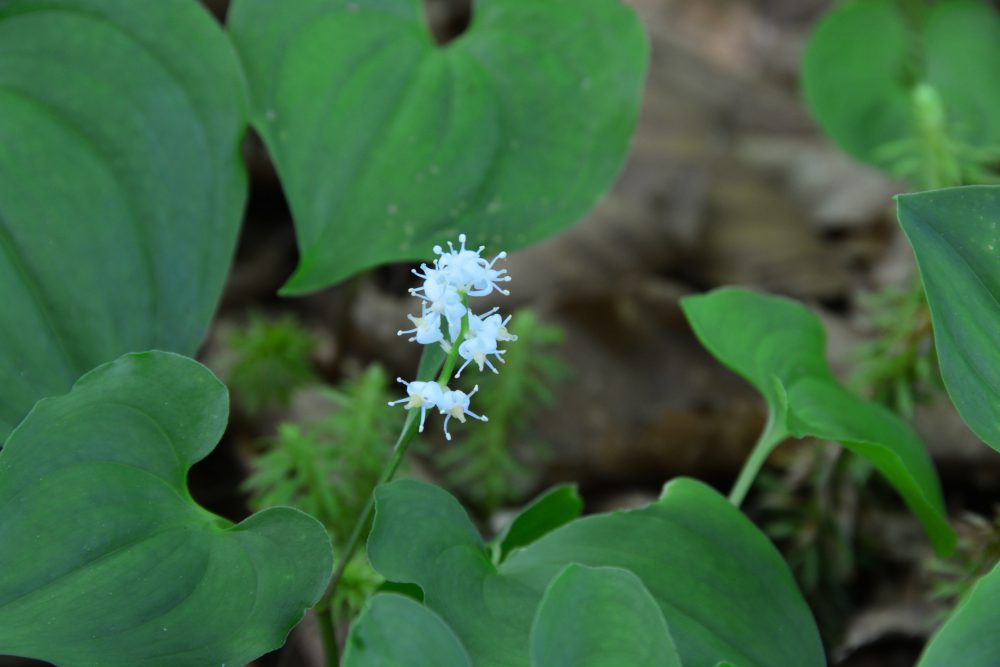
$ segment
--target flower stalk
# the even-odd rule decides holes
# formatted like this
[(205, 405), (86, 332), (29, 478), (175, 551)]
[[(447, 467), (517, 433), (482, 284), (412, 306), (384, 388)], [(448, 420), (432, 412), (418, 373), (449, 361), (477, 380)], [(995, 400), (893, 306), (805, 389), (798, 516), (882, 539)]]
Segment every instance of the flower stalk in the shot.
[[(443, 431), (448, 441), (453, 438), (447, 427), (452, 417), (463, 423), (469, 417), (486, 422), (488, 417), (470, 411), (471, 397), (478, 391), (478, 385), (469, 393), (449, 388), (449, 382), (472, 363), (481, 371), (487, 366), (494, 374), (499, 372), (489, 357), (502, 364), (504, 351), (498, 348), (498, 343), (517, 340), (506, 328), (510, 320), (497, 313), (497, 307), (477, 316), (469, 306), (470, 298), (488, 295), (494, 291), (509, 295), (499, 284), (511, 280), (506, 271), (493, 268), (497, 261), (507, 256), (502, 251), (491, 262), (481, 257), (482, 247), (474, 251), (466, 248), (466, 237), (462, 233), (458, 250), (449, 241), (447, 253), (439, 246), (433, 247), (437, 257), (431, 266), (424, 264), (412, 272), (424, 282), (409, 292), (421, 300), (421, 315), (407, 317), (414, 325), (413, 329), (399, 331), (398, 335), (413, 334), (409, 340), (422, 345), (439, 345), (447, 352), (437, 380), (397, 380), (406, 387), (407, 397), (389, 402), (390, 406), (403, 404), (408, 415), (394, 447), (393, 452), (356, 523), (335, 568), (325, 593), (315, 608), (320, 625), (328, 667), (337, 667), (339, 661), (330, 602), (374, 514), (375, 488), (390, 481), (396, 473), (413, 438), (424, 430), (427, 413), (435, 409), (444, 416)], [(464, 362), (455, 372), (460, 357)]]

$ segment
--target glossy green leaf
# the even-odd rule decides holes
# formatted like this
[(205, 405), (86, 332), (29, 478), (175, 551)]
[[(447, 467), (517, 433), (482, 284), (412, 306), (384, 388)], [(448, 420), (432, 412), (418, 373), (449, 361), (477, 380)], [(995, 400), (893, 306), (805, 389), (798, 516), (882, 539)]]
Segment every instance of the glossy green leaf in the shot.
[(500, 559), (505, 558), (514, 549), (528, 545), (553, 530), (579, 517), (583, 509), (583, 502), (574, 485), (561, 485), (551, 489), (531, 502), (493, 541), (498, 546)]
[(359, 270), (388, 261), (429, 257), (431, 246), (466, 231), (472, 243), (513, 250), (550, 235), (582, 218), (609, 187), (621, 166), (636, 120), (649, 50), (638, 18), (618, 0), (478, 0), (468, 32), (444, 47), (436, 45), (426, 24), (422, 0), (296, 0), (235, 0), (228, 25), (246, 67), (252, 93), (252, 120), (274, 158), (294, 215), (302, 261), (284, 291), (296, 294), (324, 287)]
[(379, 594), (370, 599), (361, 615), (354, 621), (347, 641), (342, 666), (348, 667), (471, 667), (471, 660), (458, 639), (445, 622), (430, 609), (408, 597), (392, 594)]
[(917, 667), (996, 667), (1000, 661), (1000, 565), (996, 567), (978, 582), (967, 599), (963, 601), (941, 629), (932, 637), (919, 662)]
[(331, 573), (332, 552), (324, 527), (309, 516), (289, 508), (268, 509), (236, 525), (197, 506), (185, 486), (188, 469), (212, 450), (227, 425), (227, 390), (205, 367), (187, 358), (161, 351), (127, 355), (84, 375), (67, 395), (41, 400), (8, 439), (0, 455), (0, 653), (48, 660), (64, 667), (100, 667), (241, 665), (282, 644), (289, 631), (320, 596)]
[(918, 83), (930, 84), (940, 100), (948, 134), (971, 147), (1000, 145), (1000, 82), (990, 64), (1000, 62), (1000, 15), (982, 0), (944, 0), (936, 3), (923, 14), (912, 3), (909, 16), (905, 4), (894, 0), (849, 0), (834, 7), (818, 25), (806, 49), (803, 66), (803, 89), (810, 109), (827, 134), (846, 151), (860, 159), (884, 168), (891, 165), (892, 159), (884, 149), (894, 143), (919, 139), (920, 131), (914, 90)]
[(660, 500), (643, 509), (585, 517), (558, 528), (522, 549), (515, 550), (500, 566), (493, 566), (488, 549), (459, 503), (442, 489), (421, 482), (400, 480), (376, 490), (376, 515), (368, 546), (369, 560), (386, 579), (416, 584), (423, 589), (425, 603), (446, 621), (465, 646), (477, 667), (526, 667), (530, 665), (529, 636), (536, 610), (549, 584), (569, 564), (622, 568), (637, 576), (655, 600), (672, 634), (679, 656), (685, 665), (713, 665), (725, 659), (745, 667), (809, 667), (825, 665), (822, 646), (809, 612), (784, 561), (764, 535), (728, 501), (698, 481), (683, 479), (668, 483)]
[(1000, 452), (1000, 349), (996, 343), (1000, 326), (1000, 186), (976, 186), (897, 196), (899, 220), (914, 250), (932, 315), (936, 349), (943, 378), (950, 396), (966, 423), (987, 444)]
[(825, 335), (820, 321), (803, 306), (789, 299), (760, 294), (746, 289), (726, 288), (682, 300), (682, 307), (698, 339), (722, 363), (751, 382), (767, 399), (770, 417), (765, 439), (776, 445), (786, 437), (813, 437), (836, 441), (870, 461), (894, 487), (923, 524), (937, 552), (943, 555), (953, 549), (955, 537), (946, 517), (937, 476), (932, 463), (919, 439), (903, 421), (883, 407), (864, 401), (838, 384), (825, 359)]
[(0, 438), (5, 438), (39, 398), (66, 392), (80, 375), (127, 352), (157, 348), (193, 354), (203, 337), (218, 301), (234, 248), (247, 187), (238, 151), (246, 125), (245, 95), (238, 61), (219, 26), (196, 0), (137, 2), (133, 0), (0, 0), (0, 302)]
[(549, 585), (537, 610), (530, 634), (532, 667), (682, 667), (662, 614), (655, 600), (636, 576), (627, 570), (607, 567), (591, 568), (571, 563)]

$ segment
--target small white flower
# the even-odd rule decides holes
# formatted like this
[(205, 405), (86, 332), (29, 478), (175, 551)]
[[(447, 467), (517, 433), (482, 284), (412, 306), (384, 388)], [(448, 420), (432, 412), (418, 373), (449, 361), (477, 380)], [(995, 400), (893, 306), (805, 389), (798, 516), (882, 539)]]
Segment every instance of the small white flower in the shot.
[(499, 309), (494, 308), (479, 316), (469, 313), (469, 328), (464, 341), (460, 344), (458, 353), (466, 362), (457, 370), (456, 377), (460, 377), (461, 373), (470, 363), (475, 362), (481, 372), (486, 365), (495, 373), (499, 372), (488, 359), (488, 355), (494, 355), (499, 363), (504, 363), (502, 356), (505, 352), (498, 349), (498, 342), (511, 341), (517, 340), (517, 336), (510, 333), (506, 327), (510, 320), (510, 315), (505, 319), (495, 312)]
[(509, 295), (509, 291), (500, 287), (497, 283), (502, 282), (509, 282), (511, 278), (507, 273), (507, 269), (499, 270), (492, 269), (498, 260), (506, 258), (507, 252), (500, 252), (491, 262), (487, 263), (483, 259), (483, 263), (476, 278), (471, 284), (471, 288), (468, 292), (469, 296), (477, 297), (488, 295), (491, 291), (495, 290), (505, 295)]
[(508, 331), (507, 326), (513, 316), (508, 315), (504, 320), (500, 314), (491, 314), (481, 321), (480, 330), (475, 334), (478, 336), (490, 337), (499, 342), (516, 341), (518, 337)]
[(438, 264), (442, 271), (446, 271), (449, 275), (451, 280), (457, 285), (466, 286), (479, 277), (480, 268), (484, 261), (480, 255), (485, 246), (480, 246), (479, 250), (473, 251), (466, 248), (466, 234), (459, 234), (460, 247), (457, 251), (451, 242), (448, 242), (449, 252), (444, 252), (441, 246), (434, 246), (433, 251), (439, 255)]
[(476, 385), (472, 391), (467, 394), (459, 390), (452, 390), (444, 392), (438, 406), (441, 415), (445, 415), (443, 429), (447, 440), (451, 441), (451, 436), (448, 430), (448, 422), (453, 417), (464, 423), (466, 415), (482, 421), (488, 421), (487, 417), (472, 412), (468, 409), (470, 405), (470, 397), (478, 391), (478, 385)]
[(492, 261), (488, 261), (480, 256), (485, 247), (485, 245), (474, 251), (465, 248), (466, 235), (459, 235), (460, 247), (457, 251), (449, 241), (449, 252), (445, 253), (440, 246), (435, 246), (433, 251), (441, 256), (435, 263), (441, 272), (447, 274), (449, 281), (470, 297), (486, 296), (495, 289), (505, 295), (510, 293), (500, 287), (497, 283), (511, 281), (506, 270), (497, 270), (493, 268), (498, 260), (506, 258), (506, 252), (499, 253)]
[(406, 386), (408, 397), (387, 403), (391, 406), (406, 402), (404, 409), (408, 410), (419, 408), (421, 412), (419, 431), (423, 433), (426, 414), (427, 410), (440, 407), (443, 395), (442, 386), (436, 382), (427, 382), (419, 381), (407, 382), (401, 378), (397, 378), (398, 382)]
[(436, 268), (439, 262), (435, 261), (435, 269), (422, 264), (423, 274), (414, 270), (414, 274), (424, 279), (422, 287), (410, 289), (410, 293), (425, 301), (425, 311), (443, 315), (448, 323), (450, 337), (454, 341), (460, 331), (462, 319), (467, 312), (467, 308), (463, 301), (458, 286), (451, 281), (448, 273)]
[(426, 345), (436, 343), (442, 341), (444, 337), (441, 328), (441, 318), (440, 313), (429, 311), (424, 306), (421, 317), (417, 317), (409, 314), (408, 318), (416, 327), (409, 330), (398, 330), (396, 335), (415, 334), (408, 341), (415, 341), (422, 345)]
[(468, 328), (465, 335), (465, 339), (467, 340), (476, 336), (484, 330), (484, 320), (499, 310), (496, 306), (490, 310), (480, 315), (476, 315), (470, 311), (468, 314)]
[(481, 372), (486, 364), (494, 374), (499, 372), (487, 357), (493, 354), (500, 363), (504, 363), (502, 356), (506, 352), (497, 349), (496, 339), (488, 336), (474, 336), (465, 340), (459, 347), (458, 353), (465, 361), (456, 373), (455, 377), (460, 377), (461, 373), (473, 361)]
[(447, 273), (440, 270), (438, 260), (434, 260), (434, 267), (430, 267), (425, 264), (421, 264), (422, 273), (416, 270), (412, 270), (413, 274), (417, 276), (423, 280), (423, 285), (419, 288), (410, 289), (410, 293), (428, 301), (435, 301), (440, 299), (449, 291), (457, 291), (457, 289), (450, 281)]

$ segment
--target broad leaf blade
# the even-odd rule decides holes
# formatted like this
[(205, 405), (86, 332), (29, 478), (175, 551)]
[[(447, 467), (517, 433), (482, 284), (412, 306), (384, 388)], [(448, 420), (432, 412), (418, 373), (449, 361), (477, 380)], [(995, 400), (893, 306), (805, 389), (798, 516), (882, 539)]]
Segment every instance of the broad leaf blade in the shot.
[(997, 630), (1000, 625), (1000, 565), (996, 567), (979, 581), (966, 600), (962, 602), (945, 624), (931, 639), (918, 663), (918, 667), (952, 667), (958, 665), (965, 667), (995, 667), (1000, 659), (1000, 634)]
[(1000, 145), (1000, 118), (995, 111), (1000, 105), (1000, 84), (990, 68), (981, 64), (1000, 61), (1000, 15), (987, 3), (976, 0), (946, 0), (935, 3), (926, 12), (914, 11), (908, 16), (906, 6), (893, 0), (849, 0), (834, 7), (820, 22), (806, 48), (803, 65), (803, 90), (810, 109), (826, 133), (849, 154), (877, 166), (889, 169), (898, 158), (884, 149), (909, 141), (911, 155), (916, 153), (921, 135), (913, 93), (918, 82), (930, 85), (939, 96), (944, 115), (944, 128), (949, 136), (972, 148)]
[(436, 378), (440, 371), (444, 361), (447, 356), (443, 349), (440, 345), (429, 345), (424, 347), (418, 364), (417, 379), (427, 381)]
[(978, 0), (950, 0), (933, 4), (924, 28), (923, 43), (927, 81), (939, 91), (945, 108), (949, 131), (972, 147), (1000, 147), (1000, 116), (996, 111), (1000, 106), (1000, 84), (993, 68), (983, 64), (1000, 62), (1000, 15), (994, 5)]
[(875, 157), (879, 149), (889, 143), (906, 138), (910, 129), (911, 99), (904, 79), (910, 54), (907, 27), (895, 0), (849, 0), (834, 7), (819, 23), (809, 41), (804, 56), (802, 74), (803, 91), (810, 110), (828, 136), (848, 153), (860, 159), (883, 167), (887, 165)]
[(226, 388), (198, 362), (165, 352), (130, 354), (85, 375), (68, 395), (42, 400), (10, 437), (0, 455), (0, 653), (35, 657), (69, 667), (76, 665), (200, 667), (207, 664), (242, 664), (281, 645), (288, 632), (322, 593), (333, 563), (328, 535), (319, 523), (297, 510), (275, 507), (235, 525), (202, 509), (190, 497), (185, 482), (189, 467), (210, 452), (225, 428), (228, 412)]
[(938, 480), (932, 463), (918, 438), (906, 424), (886, 409), (865, 401), (843, 388), (834, 377), (825, 360), (825, 336), (819, 320), (804, 307), (793, 301), (736, 288), (724, 288), (704, 295), (683, 299), (682, 307), (699, 340), (724, 364), (754, 384), (767, 400), (773, 423), (785, 433), (798, 437), (814, 437), (836, 441), (869, 460), (895, 488), (923, 524), (937, 552), (944, 555), (954, 547), (954, 534), (946, 518)]
[(494, 541), (500, 548), (501, 561), (514, 549), (528, 545), (553, 530), (579, 517), (583, 509), (583, 502), (574, 485), (561, 485), (551, 489), (530, 503), (497, 537)]
[(587, 517), (571, 522), (510, 555), (498, 568), (491, 564), (488, 551), (459, 503), (440, 488), (406, 479), (380, 487), (376, 492), (376, 516), (368, 546), (370, 561), (386, 579), (417, 584), (424, 590), (426, 604), (441, 616), (459, 636), (477, 666), (529, 666), (528, 644), (533, 614), (550, 582), (570, 563), (624, 568), (638, 577), (656, 601), (672, 633), (683, 664), (713, 664), (726, 659), (745, 667), (811, 667), (825, 664), (818, 633), (785, 563), (766, 537), (722, 496), (696, 481), (677, 480), (668, 484), (660, 501), (644, 509)]
[(593, 568), (570, 564), (549, 585), (536, 612), (531, 631), (532, 667), (615, 667), (623, 664), (632, 667), (682, 667), (665, 621), (656, 602), (637, 577), (627, 570), (607, 567)]
[(4, 438), (39, 398), (66, 392), (79, 375), (126, 352), (155, 348), (194, 354), (217, 304), (235, 245), (247, 185), (238, 150), (246, 125), (245, 93), (237, 59), (215, 20), (194, 0), (142, 3), (127, 0), (0, 0), (0, 227), (0, 380), (0, 438)]
[(976, 186), (897, 196), (899, 220), (914, 250), (932, 315), (936, 348), (943, 378), (951, 398), (965, 422), (987, 444), (1000, 452), (1000, 350), (997, 345), (997, 333), (1000, 329), (1000, 228), (1000, 186)]
[(770, 406), (779, 406), (785, 399), (775, 380), (784, 388), (801, 377), (830, 377), (830, 372), (825, 360), (825, 335), (820, 321), (807, 310), (792, 300), (759, 295), (744, 289), (722, 287), (706, 295), (684, 298), (681, 303), (683, 311), (700, 342), (723, 364), (750, 382), (767, 400)]
[(428, 30), (421, 0), (306, 0), (295, 2), (236, 0), (229, 15), (229, 26), (248, 73), (253, 103), (252, 120), (273, 156), (293, 211), (302, 260), (284, 292), (299, 293), (322, 288), (361, 269), (389, 261), (427, 257), (430, 246), (463, 230), (474, 241), (511, 249), (542, 239), (577, 221), (609, 187), (621, 165), (635, 125), (648, 56), (646, 40), (636, 15), (616, 0), (480, 0), (468, 32), (445, 47), (436, 46)]
[(395, 667), (405, 665), (409, 667), (471, 667), (471, 660), (457, 637), (440, 617), (422, 604), (404, 596), (392, 594), (379, 594), (370, 599), (361, 615), (352, 624), (343, 659), (343, 667)]

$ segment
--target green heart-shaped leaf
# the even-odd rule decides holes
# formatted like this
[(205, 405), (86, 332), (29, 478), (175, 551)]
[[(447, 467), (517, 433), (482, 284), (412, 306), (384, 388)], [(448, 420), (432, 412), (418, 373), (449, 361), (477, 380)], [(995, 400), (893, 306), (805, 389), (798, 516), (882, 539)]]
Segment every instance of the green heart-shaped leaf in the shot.
[(228, 25), (246, 67), (252, 93), (252, 120), (274, 158), (293, 212), (301, 254), (300, 267), (283, 290), (292, 294), (321, 288), (364, 268), (388, 261), (426, 257), (432, 243), (465, 231), (473, 241), (510, 249), (537, 241), (579, 220), (608, 188), (622, 163), (636, 120), (649, 51), (638, 17), (618, 0), (478, 0), (469, 31), (445, 47), (436, 45), (427, 27), (422, 0), (296, 0), (235, 0)]
[(242, 664), (280, 645), (307, 608), (318, 600), (331, 573), (332, 555), (328, 536), (317, 520), (290, 508), (269, 509), (234, 525), (194, 503), (185, 485), (189, 467), (211, 451), (224, 431), (228, 414), (226, 389), (208, 370), (194, 361), (168, 352), (130, 354), (86, 374), (67, 395), (40, 401), (7, 441), (0, 455), (0, 653), (39, 658), (64, 666), (201, 667), (211, 664)]
[(368, 545), (369, 558), (376, 569), (389, 580), (419, 585), (426, 604), (448, 623), (479, 667), (528, 667), (530, 626), (546, 589), (568, 564), (625, 569), (637, 576), (655, 600), (673, 636), (678, 655), (685, 665), (709, 665), (726, 659), (745, 667), (811, 667), (825, 664), (822, 647), (812, 618), (784, 561), (771, 544), (745, 516), (714, 491), (699, 482), (683, 479), (668, 483), (660, 500), (644, 509), (585, 517), (556, 529), (494, 566), (487, 548), (459, 503), (448, 493), (429, 484), (404, 480), (385, 485), (376, 490), (376, 515)]
[(944, 625), (931, 639), (918, 663), (918, 667), (995, 667), (1000, 661), (1000, 603), (1000, 566), (996, 566), (978, 582), (967, 599), (962, 602)]
[(1000, 212), (1000, 186), (975, 186), (897, 196), (899, 220), (914, 250), (931, 312), (937, 353), (943, 378), (951, 398), (965, 422), (987, 444), (1000, 452), (1000, 349), (997, 344), (997, 333), (1000, 329)]
[(820, 321), (803, 306), (791, 300), (734, 288), (726, 288), (682, 300), (682, 307), (698, 339), (722, 363), (752, 383), (767, 400), (769, 411), (768, 428), (762, 439), (772, 448), (788, 437), (813, 437), (836, 441), (870, 461), (896, 489), (923, 524), (938, 554), (945, 554), (953, 548), (955, 537), (946, 517), (937, 476), (932, 463), (918, 437), (901, 419), (882, 407), (862, 400), (837, 383), (825, 359), (825, 335)]
[(501, 561), (514, 549), (528, 545), (555, 529), (579, 517), (583, 509), (583, 502), (574, 485), (561, 485), (551, 489), (534, 500), (513, 519), (492, 542), (498, 550), (498, 556)]
[(193, 354), (202, 339), (218, 301), (234, 248), (247, 186), (238, 151), (246, 125), (245, 93), (237, 59), (219, 26), (195, 0), (136, 2), (132, 0), (0, 0), (0, 241), (0, 439), (5, 438), (39, 398), (65, 393), (80, 375), (127, 352), (157, 348)]
[(532, 667), (617, 667), (623, 665), (634, 667), (682, 667), (662, 614), (655, 600), (635, 574), (623, 569), (606, 567), (594, 568), (571, 564), (552, 580), (540, 603), (530, 631)]
[(918, 83), (929, 84), (940, 99), (948, 135), (973, 148), (1000, 145), (1000, 81), (990, 64), (1000, 62), (1000, 16), (988, 3), (977, 0), (946, 0), (935, 3), (925, 12), (894, 0), (850, 0), (835, 7), (821, 21), (807, 46), (803, 66), (803, 89), (811, 111), (828, 135), (851, 155), (880, 167), (891, 167), (895, 158), (883, 149), (903, 141), (919, 142), (922, 136), (914, 92)]
[(369, 600), (363, 612), (353, 623), (348, 638), (342, 666), (350, 667), (471, 667), (471, 661), (460, 641), (441, 618), (425, 606), (407, 597), (394, 594), (378, 594)]

